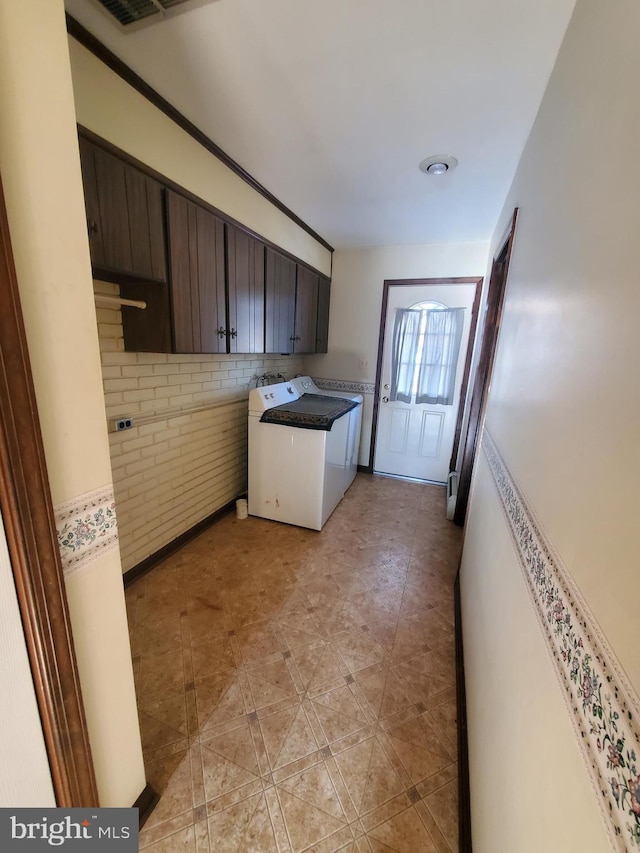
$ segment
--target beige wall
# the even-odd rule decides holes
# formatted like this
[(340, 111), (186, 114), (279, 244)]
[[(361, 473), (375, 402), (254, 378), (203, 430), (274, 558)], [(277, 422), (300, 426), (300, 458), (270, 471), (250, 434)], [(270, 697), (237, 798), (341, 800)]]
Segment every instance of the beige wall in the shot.
[[(316, 377), (373, 383), (375, 379), (383, 287), (385, 279), (482, 276), (486, 267), (488, 243), (452, 243), (337, 250), (334, 254), (329, 327), (329, 354), (305, 357), (305, 372)], [(370, 446), (373, 394), (364, 394), (363, 424), (360, 451), (360, 464), (368, 466)], [(361, 361), (367, 362), (367, 367), (361, 367)]]
[[(640, 167), (636, 152), (640, 120), (638, 101), (640, 6), (631, 0), (579, 1), (496, 232), (497, 241), (517, 205), (520, 212), (486, 424), (544, 534), (577, 587), (576, 608), (598, 627), (617, 660), (619, 682), (630, 679), (632, 704), (640, 686), (640, 656), (638, 652), (637, 483), (640, 477), (638, 382), (640, 294), (636, 279), (640, 261), (638, 198)], [(562, 851), (609, 850), (595, 796), (585, 783), (587, 772), (577, 753), (578, 736), (566, 725), (572, 714), (559, 700), (562, 690), (553, 683), (553, 666), (524, 588), (516, 550), (508, 536), (486, 461), (482, 458), (476, 473), (462, 566), (463, 617), (468, 700), (474, 850)], [(632, 845), (626, 828), (621, 843)], [(540, 833), (549, 841), (540, 847)]]
[(69, 42), (77, 120), (81, 124), (255, 231), (263, 237), (295, 255), (329, 276), (331, 272), (331, 253), (203, 147), (99, 60), (70, 37)]
[[(123, 571), (127, 570), (245, 491), (247, 486), (247, 394), (260, 375), (282, 373), (287, 379), (301, 371), (302, 359), (291, 356), (246, 355), (179, 355), (124, 352), (121, 311), (111, 307), (99, 307), (97, 311), (107, 416), (110, 420), (125, 415), (133, 418), (134, 428), (109, 434)], [(117, 285), (95, 282), (95, 292), (116, 295)]]
[[(111, 481), (97, 336), (64, 13), (63, 0), (0, 0), (0, 168), (4, 184), (11, 236), (54, 506), (66, 505)], [(131, 806), (145, 785), (119, 558), (117, 550), (106, 551), (81, 570), (67, 576), (67, 592), (101, 806)]]

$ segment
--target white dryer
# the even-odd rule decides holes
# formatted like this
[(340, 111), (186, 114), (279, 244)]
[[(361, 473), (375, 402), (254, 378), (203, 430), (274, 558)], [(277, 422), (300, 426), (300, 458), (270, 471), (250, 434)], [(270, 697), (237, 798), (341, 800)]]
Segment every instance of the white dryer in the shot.
[(252, 515), (312, 529), (320, 530), (341, 499), (353, 479), (352, 470), (354, 455), (357, 464), (357, 447), (353, 447), (355, 423), (351, 413), (362, 408), (362, 400), (319, 392), (316, 388), (305, 390), (299, 383), (285, 382), (250, 390), (248, 434), (249, 455), (248, 512)]

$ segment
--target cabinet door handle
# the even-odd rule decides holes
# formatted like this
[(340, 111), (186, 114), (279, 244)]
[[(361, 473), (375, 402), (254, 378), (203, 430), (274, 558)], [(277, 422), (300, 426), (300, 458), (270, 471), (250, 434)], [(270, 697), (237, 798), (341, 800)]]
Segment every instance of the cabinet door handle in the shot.
[(225, 337), (227, 333), (225, 329), (221, 326), (217, 329), (217, 333), (219, 337)]
[(236, 338), (238, 333), (236, 329), (232, 328), (230, 332), (230, 334), (231, 338)]
[(98, 226), (96, 222), (92, 221), (88, 221), (88, 231), (89, 235), (98, 233)]
[(297, 336), (293, 339), (297, 342), (299, 342), (301, 339), (301, 337), (299, 336)]
[(290, 336), (289, 340), (293, 342), (296, 340), (296, 337), (292, 335), (293, 336)]

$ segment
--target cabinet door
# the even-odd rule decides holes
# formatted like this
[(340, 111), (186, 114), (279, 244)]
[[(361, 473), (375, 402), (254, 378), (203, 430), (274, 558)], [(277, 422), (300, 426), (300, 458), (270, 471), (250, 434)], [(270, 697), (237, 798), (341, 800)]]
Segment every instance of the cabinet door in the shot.
[(193, 353), (199, 351), (200, 341), (199, 312), (199, 296), (197, 287), (197, 260), (195, 235), (196, 227), (196, 208), (184, 198), (172, 192), (167, 192), (167, 214), (169, 245), (171, 312), (174, 351), (180, 353)]
[(295, 331), (294, 354), (305, 354), (315, 352), (316, 343), (318, 293), (318, 275), (305, 267), (297, 264), (297, 279), (295, 317)]
[(268, 247), (266, 251), (265, 284), (265, 353), (293, 353), (295, 312), (296, 276), (296, 263)]
[(127, 199), (125, 164), (111, 155), (96, 147), (94, 151), (94, 160), (99, 208), (99, 223), (103, 254), (103, 264), (106, 269), (128, 273), (133, 270), (131, 244), (129, 215)]
[(94, 153), (96, 148), (81, 136), (79, 144), (86, 215), (92, 265), (97, 268), (104, 267), (104, 250), (102, 238), (102, 227)]
[(81, 137), (79, 142), (92, 265), (97, 276), (104, 274), (109, 279), (118, 281), (118, 273), (123, 277), (166, 281), (166, 269), (162, 204), (162, 188), (159, 183), (132, 166)]
[(228, 296), (229, 352), (242, 353), (263, 353), (265, 345), (265, 245), (231, 224), (227, 224)]
[(328, 349), (329, 316), (330, 294), (330, 280), (322, 276), (318, 276), (318, 297), (316, 339), (315, 353), (327, 353)]
[(197, 289), (198, 293), (200, 344), (199, 352), (208, 353), (228, 353), (228, 329), (226, 316), (224, 235), (224, 222), (208, 210), (192, 204), (196, 212)]
[(131, 251), (131, 273), (148, 279), (166, 280), (166, 270), (163, 221), (162, 214), (162, 188), (160, 184), (132, 167), (125, 166), (125, 176)]
[(194, 353), (205, 352), (227, 352), (227, 343), (225, 311), (224, 266), (224, 226), (221, 220), (210, 212), (175, 193), (167, 192), (170, 264), (171, 304), (174, 346), (176, 352)]

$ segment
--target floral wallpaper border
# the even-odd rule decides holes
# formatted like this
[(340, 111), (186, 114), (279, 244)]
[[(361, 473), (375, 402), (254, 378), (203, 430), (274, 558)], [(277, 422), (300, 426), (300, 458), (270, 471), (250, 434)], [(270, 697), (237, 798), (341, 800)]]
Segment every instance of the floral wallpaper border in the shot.
[(528, 588), (560, 682), (614, 849), (629, 851), (640, 851), (640, 703), (589, 609), (563, 563), (550, 544), (503, 460), (492, 437), (485, 428), (482, 443), (518, 554)]
[(84, 494), (54, 508), (59, 548), (65, 577), (84, 568), (94, 560), (118, 546), (118, 533), (115, 504), (112, 483), (95, 490)]
[(375, 384), (351, 381), (347, 380), (341, 380), (318, 378), (313, 377), (313, 380), (320, 389), (365, 394), (375, 394)]

